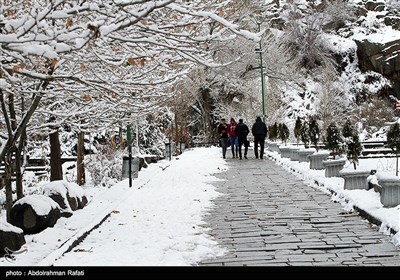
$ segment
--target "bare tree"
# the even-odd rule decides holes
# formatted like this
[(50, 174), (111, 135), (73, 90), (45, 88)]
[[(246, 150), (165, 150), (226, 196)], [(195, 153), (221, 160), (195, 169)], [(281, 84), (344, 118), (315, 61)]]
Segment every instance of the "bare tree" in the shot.
[[(0, 54), (0, 101), (6, 130), (1, 132), (0, 161), (10, 158), (11, 151), (21, 138), (33, 116), (37, 112), (42, 114), (44, 119), (50, 112), (55, 118), (51, 125), (61, 125), (68, 122), (80, 125), (74, 115), (84, 115), (91, 117), (97, 117), (98, 123), (112, 116), (110, 123), (123, 119), (133, 111), (137, 114), (143, 114), (142, 109), (149, 109), (149, 103), (161, 103), (166, 93), (158, 85), (169, 82), (184, 74), (196, 63), (212, 65), (213, 59), (208, 50), (209, 43), (215, 40), (229, 40), (239, 35), (254, 40), (258, 40), (258, 36), (224, 19), (222, 15), (228, 11), (235, 11), (228, 7), (229, 2), (202, 1), (178, 2), (172, 0), (119, 2), (105, 3), (99, 0), (87, 1), (6, 1), (2, 5), (3, 16), (0, 20), (0, 46), (2, 50)], [(13, 120), (11, 111), (7, 109), (7, 95), (11, 94), (24, 93), (30, 101), (14, 127), (11, 123)], [(8, 187), (7, 211), (12, 204), (10, 190)], [(37, 123), (35, 127), (43, 129), (50, 129), (49, 125)], [(132, 110), (132, 101), (143, 100)], [(98, 115), (94, 113), (94, 108), (102, 109)], [(70, 110), (59, 109), (67, 104)], [(211, 26), (215, 32), (210, 32)]]

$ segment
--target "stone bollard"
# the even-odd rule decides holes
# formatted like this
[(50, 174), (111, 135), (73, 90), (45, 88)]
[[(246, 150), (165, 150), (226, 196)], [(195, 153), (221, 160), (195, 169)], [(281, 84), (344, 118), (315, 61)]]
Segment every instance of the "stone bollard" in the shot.
[(344, 185), (344, 189), (350, 190), (359, 189), (368, 190), (369, 188), (368, 182), (367, 179), (369, 175), (370, 177), (370, 171), (364, 170), (353, 170), (345, 169), (347, 170), (343, 170), (339, 171), (339, 177), (341, 177), (345, 180)]
[(301, 150), (298, 151), (299, 161), (300, 162), (309, 162), (309, 160), (308, 156), (314, 154), (316, 150), (313, 148), (309, 149), (305, 149)]
[(289, 147), (281, 146), (280, 148), (279, 146), (280, 153), (282, 158), (290, 158), (291, 152), (291, 148)]
[(310, 163), (310, 169), (321, 170), (325, 169), (322, 163), (322, 162), (328, 159), (330, 153), (326, 151), (327, 152), (321, 151), (323, 152), (320, 152), (309, 155), (308, 156)]
[(400, 178), (396, 176), (390, 174), (378, 173), (377, 175), (378, 183), (381, 188), (380, 200), (384, 207), (395, 207), (399, 205), (400, 205)]
[(339, 171), (342, 170), (346, 162), (346, 159), (337, 159), (335, 160), (330, 160), (322, 161), (322, 163), (325, 169), (325, 177), (339, 177)]
[(299, 153), (300, 148), (296, 147), (291, 147), (290, 150), (290, 157), (291, 161), (299, 161), (299, 156), (298, 151)]

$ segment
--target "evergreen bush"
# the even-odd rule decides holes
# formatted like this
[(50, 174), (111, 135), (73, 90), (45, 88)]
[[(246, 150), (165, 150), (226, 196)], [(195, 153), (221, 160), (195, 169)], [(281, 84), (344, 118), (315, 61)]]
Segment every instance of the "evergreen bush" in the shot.
[(335, 159), (336, 155), (340, 155), (343, 151), (343, 138), (337, 125), (333, 122), (328, 126), (327, 131), (326, 147), (332, 151), (333, 158)]
[(348, 159), (353, 163), (354, 169), (356, 169), (356, 165), (358, 164), (358, 158), (361, 154), (363, 148), (359, 140), (359, 134), (357, 130), (354, 127), (349, 120), (347, 120), (344, 125), (342, 132), (342, 134), (345, 138), (346, 147), (346, 151)]

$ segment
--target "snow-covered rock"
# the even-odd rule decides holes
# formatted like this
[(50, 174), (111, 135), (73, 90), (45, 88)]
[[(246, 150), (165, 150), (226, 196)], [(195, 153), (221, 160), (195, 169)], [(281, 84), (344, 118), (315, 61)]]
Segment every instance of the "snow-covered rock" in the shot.
[(2, 221), (0, 224), (0, 256), (2, 256), (8, 253), (19, 250), (23, 244), (24, 245), (26, 243), (22, 229), (21, 229), (10, 224)]
[(11, 224), (20, 228), (26, 233), (36, 233), (40, 232), (48, 227), (53, 227), (57, 221), (61, 216), (60, 206), (53, 200), (47, 196), (36, 194), (26, 196), (16, 201), (13, 206), (10, 212), (10, 222)]

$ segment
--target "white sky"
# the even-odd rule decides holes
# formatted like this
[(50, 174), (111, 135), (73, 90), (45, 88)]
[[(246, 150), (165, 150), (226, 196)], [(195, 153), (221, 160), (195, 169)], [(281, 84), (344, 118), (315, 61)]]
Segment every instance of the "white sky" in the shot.
[[(128, 179), (120, 182), (110, 188), (92, 187), (85, 189), (90, 202), (84, 209), (78, 210), (69, 218), (61, 218), (54, 227), (37, 234), (25, 236), (27, 243), (28, 252), (15, 255), (16, 261), (10, 262), (4, 258), (0, 258), (0, 266), (48, 266), (52, 265), (59, 266), (183, 266), (196, 265), (199, 261), (224, 254), (224, 250), (207, 233), (208, 229), (203, 219), (213, 205), (212, 200), (220, 195), (211, 184), (219, 179), (211, 175), (229, 169), (221, 155), (220, 147), (187, 149), (181, 156), (171, 161), (163, 160), (140, 171), (139, 178), (133, 180), (133, 187), (129, 188)], [(291, 168), (297, 171), (296, 175), (304, 180), (306, 184), (326, 192), (331, 188), (338, 193), (331, 199), (341, 203), (344, 209), (351, 210), (353, 205), (357, 206), (382, 221), (386, 225), (399, 231), (400, 205), (393, 208), (384, 208), (380, 202), (379, 194), (371, 190), (343, 190), (343, 178), (325, 178), (323, 170), (309, 170), (309, 163), (301, 163), (282, 158), (275, 152), (267, 152), (272, 156), (285, 168)], [(379, 172), (394, 172), (394, 159), (371, 159), (360, 161), (360, 167), (375, 169)], [(107, 213), (111, 213), (110, 217), (99, 227), (91, 232), (87, 238), (69, 253), (60, 258), (72, 242), (101, 221)], [(394, 244), (400, 243), (400, 234), (396, 234), (393, 239)], [(0, 224), (2, 228), (7, 226), (3, 215)], [(318, 180), (323, 187), (315, 185), (314, 180)], [(387, 233), (386, 227), (381, 227), (381, 231)], [(352, 168), (349, 162), (344, 168)]]

